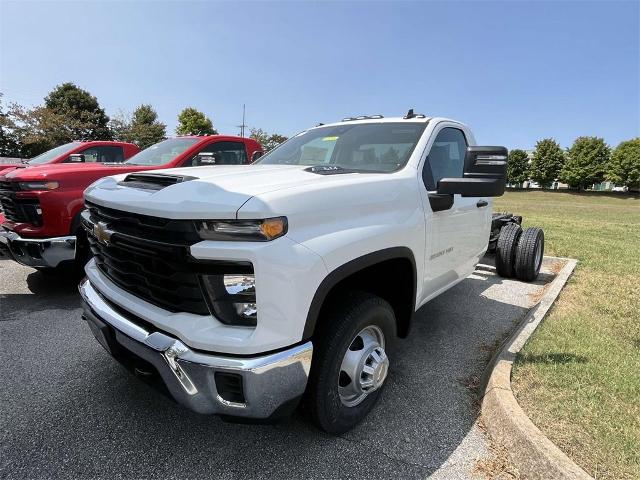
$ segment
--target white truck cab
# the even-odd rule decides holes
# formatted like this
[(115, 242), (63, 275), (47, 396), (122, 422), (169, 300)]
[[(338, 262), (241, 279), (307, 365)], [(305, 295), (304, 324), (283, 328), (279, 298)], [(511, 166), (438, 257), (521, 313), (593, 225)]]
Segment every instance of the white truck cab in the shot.
[(127, 175), (103, 178), (86, 189), (84, 220), (94, 257), (86, 266), (87, 277), (79, 287), (84, 300), (84, 315), (97, 339), (117, 359), (134, 371), (161, 379), (177, 401), (199, 412), (263, 420), (282, 415), (295, 407), (304, 394), (316, 423), (327, 432), (340, 433), (354, 426), (372, 408), (393, 361), (387, 347), (395, 338), (407, 336), (413, 315), (420, 306), (468, 276), (487, 249), (492, 222), (492, 198), (504, 192), (507, 151), (502, 147), (477, 147), (471, 130), (457, 121), (409, 113), (404, 118), (360, 117), (304, 130), (251, 165), (196, 167), (138, 174), (130, 182)]

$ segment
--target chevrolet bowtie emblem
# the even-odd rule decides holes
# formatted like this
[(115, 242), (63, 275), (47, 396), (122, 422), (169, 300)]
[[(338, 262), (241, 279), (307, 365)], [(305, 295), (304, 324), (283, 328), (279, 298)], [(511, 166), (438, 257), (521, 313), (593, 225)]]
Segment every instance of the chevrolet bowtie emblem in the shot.
[(99, 222), (93, 225), (93, 233), (97, 240), (104, 245), (108, 245), (112, 235), (113, 231), (109, 230), (107, 224), (103, 222)]

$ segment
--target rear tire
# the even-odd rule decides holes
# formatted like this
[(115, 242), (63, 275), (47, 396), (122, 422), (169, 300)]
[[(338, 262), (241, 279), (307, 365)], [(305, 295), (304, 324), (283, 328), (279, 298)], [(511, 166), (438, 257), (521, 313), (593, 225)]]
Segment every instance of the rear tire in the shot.
[(379, 297), (366, 293), (352, 293), (333, 303), (322, 321), (319, 332), (315, 335), (313, 359), (306, 395), (306, 404), (314, 421), (318, 427), (330, 434), (338, 435), (351, 429), (365, 417), (376, 403), (388, 371), (388, 360), (385, 350), (395, 336), (395, 314), (389, 303)]
[(515, 262), (515, 270), (517, 278), (524, 281), (532, 281), (536, 279), (540, 270), (544, 253), (544, 234), (542, 229), (535, 227), (528, 227), (521, 235), (517, 246)]
[(501, 229), (497, 242), (495, 261), (496, 270), (499, 275), (504, 278), (513, 278), (515, 274), (514, 266), (518, 242), (522, 232), (522, 228), (517, 223), (509, 223)]

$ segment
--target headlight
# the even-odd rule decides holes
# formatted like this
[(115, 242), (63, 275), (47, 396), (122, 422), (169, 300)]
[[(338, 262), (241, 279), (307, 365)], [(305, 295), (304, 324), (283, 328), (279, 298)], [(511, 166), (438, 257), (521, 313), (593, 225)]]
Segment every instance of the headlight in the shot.
[(286, 234), (287, 230), (287, 221), (286, 217), (275, 217), (273, 218), (258, 220), (235, 220), (213, 221), (197, 221), (196, 224), (200, 237), (204, 240), (256, 241), (268, 241), (273, 240)]
[(230, 325), (255, 327), (257, 323), (257, 317), (258, 311), (256, 302), (255, 283), (255, 274), (219, 274), (217, 275), (201, 275), (200, 277), (207, 302), (213, 315), (223, 323)]
[(19, 182), (19, 186), (20, 190), (44, 191), (49, 190), (57, 189), (59, 187), (59, 183), (54, 181), (50, 181), (46, 182)]

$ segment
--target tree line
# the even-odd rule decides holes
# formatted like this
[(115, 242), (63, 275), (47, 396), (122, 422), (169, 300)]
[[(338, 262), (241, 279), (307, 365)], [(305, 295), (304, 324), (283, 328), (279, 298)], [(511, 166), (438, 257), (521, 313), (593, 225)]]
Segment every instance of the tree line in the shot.
[(521, 184), (528, 180), (536, 181), (544, 188), (549, 187), (555, 180), (568, 184), (570, 188), (583, 189), (606, 180), (620, 186), (626, 186), (632, 189), (640, 189), (640, 137), (621, 142), (614, 150), (601, 137), (581, 136), (576, 139), (570, 148), (564, 149), (553, 139), (549, 138), (538, 141), (531, 157), (524, 150), (516, 149), (510, 151), (507, 172), (508, 182), (512, 184)]
[[(110, 118), (100, 105), (96, 97), (70, 82), (56, 86), (44, 99), (43, 104), (28, 109), (14, 102), (4, 106), (0, 92), (0, 156), (5, 157), (31, 158), (57, 146), (76, 140), (113, 140), (133, 143), (143, 149), (168, 137), (166, 124), (159, 121), (157, 113), (151, 105), (145, 104), (139, 105), (131, 114), (121, 111)], [(218, 133), (211, 120), (202, 112), (192, 107), (186, 107), (178, 114), (178, 124), (175, 130), (176, 135), (213, 135)], [(288, 138), (278, 134), (269, 134), (260, 129), (252, 128), (250, 136), (260, 142), (267, 152)]]
[[(72, 83), (68, 82), (57, 86), (45, 97), (42, 105), (26, 108), (14, 102), (4, 108), (0, 92), (0, 156), (26, 158), (31, 158), (57, 146), (76, 140), (114, 140), (134, 143), (143, 149), (167, 137), (166, 125), (159, 120), (157, 113), (151, 105), (145, 104), (139, 105), (130, 115), (121, 111), (111, 118), (107, 115), (95, 96)], [(537, 182), (543, 187), (548, 187), (556, 180), (566, 183), (573, 188), (583, 189), (606, 180), (635, 189), (640, 188), (640, 137), (622, 142), (614, 149), (607, 145), (603, 138), (584, 136), (576, 139), (571, 147), (565, 150), (553, 139), (549, 138), (538, 141), (531, 158), (522, 149), (514, 149), (509, 153), (508, 174), (509, 183), (521, 184), (529, 179)], [(211, 119), (195, 108), (188, 107), (179, 112), (175, 134), (180, 135), (210, 135), (218, 133)], [(270, 134), (259, 128), (252, 128), (250, 136), (262, 144), (266, 152), (285, 141), (288, 137), (275, 133)]]

